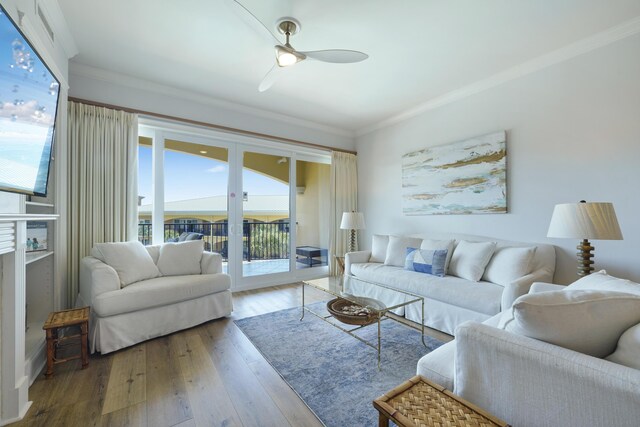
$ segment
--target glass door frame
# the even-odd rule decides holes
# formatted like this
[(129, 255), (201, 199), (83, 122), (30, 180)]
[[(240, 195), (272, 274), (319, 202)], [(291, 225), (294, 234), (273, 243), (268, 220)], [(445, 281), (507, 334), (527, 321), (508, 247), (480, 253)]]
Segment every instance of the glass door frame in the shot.
[[(295, 224), (295, 208), (296, 152), (274, 148), (256, 146), (245, 144), (237, 144), (236, 157), (236, 186), (239, 190), (234, 198), (230, 193), (230, 204), (234, 202), (236, 215), (234, 223), (234, 236), (236, 252), (234, 258), (241, 261), (234, 264), (236, 270), (232, 276), (237, 284), (235, 288), (250, 289), (264, 282), (267, 277), (269, 282), (282, 283), (294, 279), (295, 267), (295, 248), (296, 230), (291, 224)], [(244, 154), (248, 152), (288, 158), (289, 172), (289, 244), (289, 271), (259, 275), (243, 276), (243, 230), (244, 224), (243, 199), (242, 195), (244, 190), (243, 181)]]

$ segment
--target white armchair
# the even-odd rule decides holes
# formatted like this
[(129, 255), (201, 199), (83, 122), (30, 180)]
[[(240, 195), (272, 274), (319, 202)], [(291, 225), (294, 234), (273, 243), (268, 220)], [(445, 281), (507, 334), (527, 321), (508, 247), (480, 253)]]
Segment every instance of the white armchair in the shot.
[[(161, 274), (161, 269), (150, 278), (123, 285), (123, 280), (114, 267), (93, 256), (82, 258), (80, 265), (80, 279), (77, 306), (91, 305), (91, 313), (89, 337), (91, 352), (99, 351), (104, 354), (156, 337), (194, 326), (210, 320), (230, 315), (232, 308), (230, 276), (222, 271), (222, 258), (219, 254), (199, 251), (199, 264), (194, 264), (195, 271), (184, 274)], [(151, 257), (148, 261), (158, 266), (161, 246), (150, 246), (145, 248)], [(136, 259), (132, 259), (133, 269), (137, 266)], [(92, 255), (101, 256), (93, 250)]]

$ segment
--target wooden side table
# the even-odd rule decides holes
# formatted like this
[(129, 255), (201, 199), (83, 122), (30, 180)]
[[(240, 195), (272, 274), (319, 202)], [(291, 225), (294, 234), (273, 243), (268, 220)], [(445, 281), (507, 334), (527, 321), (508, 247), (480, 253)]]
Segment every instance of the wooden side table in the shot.
[(415, 376), (373, 401), (373, 406), (379, 411), (379, 427), (388, 427), (390, 419), (400, 427), (447, 426), (474, 427), (508, 427), (508, 424), (438, 385), (420, 376)]
[[(49, 379), (53, 374), (53, 368), (55, 364), (77, 359), (82, 359), (82, 370), (88, 366), (88, 336), (89, 306), (84, 308), (64, 310), (50, 313), (43, 327), (46, 332), (47, 356), (47, 369), (45, 375)], [(59, 359), (57, 357), (57, 351), (61, 344), (69, 340), (80, 338), (80, 355)], [(80, 330), (79, 334), (67, 336), (59, 337), (59, 329), (71, 327), (72, 326), (79, 326)]]
[(340, 275), (344, 274), (345, 267), (344, 263), (345, 259), (345, 257), (335, 256), (336, 261), (340, 271), (339, 274)]

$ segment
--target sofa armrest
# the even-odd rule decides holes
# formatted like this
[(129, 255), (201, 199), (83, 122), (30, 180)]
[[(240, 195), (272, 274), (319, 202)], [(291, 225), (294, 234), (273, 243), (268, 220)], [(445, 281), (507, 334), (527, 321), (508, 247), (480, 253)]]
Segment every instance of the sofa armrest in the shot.
[(120, 279), (115, 269), (94, 257), (89, 256), (84, 258), (80, 261), (79, 292), (82, 299), (86, 304), (93, 305), (94, 299), (102, 293), (120, 289)]
[(536, 282), (531, 285), (531, 287), (529, 293), (536, 293), (552, 291), (558, 291), (566, 289), (566, 285), (561, 285), (542, 282)]
[(531, 285), (535, 282), (542, 281), (549, 273), (541, 269), (519, 278), (515, 280), (506, 286), (505, 287), (502, 294), (501, 305), (501, 311), (509, 309), (517, 298), (529, 292)]
[(201, 268), (202, 274), (217, 274), (223, 272), (222, 267), (222, 256), (218, 253), (204, 251), (201, 262)]
[(344, 275), (351, 275), (351, 264), (356, 263), (364, 263), (368, 262), (371, 256), (371, 251), (358, 251), (354, 252), (349, 252), (345, 254), (345, 268)]
[(455, 372), (455, 393), (515, 426), (581, 426), (594, 425), (636, 426), (640, 417), (640, 371), (540, 341), (484, 325), (469, 322), (460, 326), (456, 331)]

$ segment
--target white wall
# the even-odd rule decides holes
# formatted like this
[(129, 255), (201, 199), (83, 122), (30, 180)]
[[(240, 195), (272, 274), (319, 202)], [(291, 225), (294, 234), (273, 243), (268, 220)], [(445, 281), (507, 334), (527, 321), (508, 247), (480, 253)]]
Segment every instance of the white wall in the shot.
[[(367, 229), (360, 239), (369, 248), (371, 233), (408, 234), (433, 230), (468, 233), (514, 240), (548, 242), (558, 246), (556, 283), (569, 283), (576, 279), (575, 241), (545, 238), (554, 204), (581, 200), (614, 202), (624, 237), (624, 241), (595, 241), (595, 268), (605, 268), (611, 274), (640, 281), (640, 256), (637, 248), (640, 241), (640, 116), (640, 36), (636, 35), (486, 91), (430, 111), (394, 126), (359, 137), (357, 141), (359, 180), (359, 207), (366, 215)], [(508, 170), (508, 215), (404, 216), (401, 207), (401, 156), (410, 151), (455, 141), (503, 129), (507, 130)]]
[(181, 118), (277, 136), (332, 147), (353, 150), (355, 146), (355, 140), (352, 133), (300, 120), (285, 117), (281, 115), (255, 110), (247, 107), (237, 106), (207, 98), (199, 94), (183, 92), (164, 86), (71, 63), (70, 70), (70, 97), (83, 99)]

